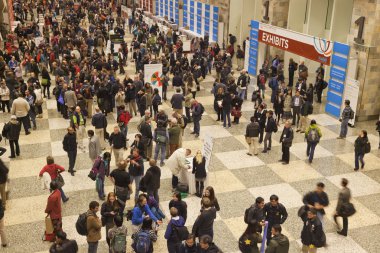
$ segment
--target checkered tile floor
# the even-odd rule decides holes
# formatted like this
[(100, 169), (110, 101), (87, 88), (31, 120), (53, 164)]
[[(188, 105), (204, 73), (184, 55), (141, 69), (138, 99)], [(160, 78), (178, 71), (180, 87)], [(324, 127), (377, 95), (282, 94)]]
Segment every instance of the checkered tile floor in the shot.
[[(308, 117), (316, 119), (322, 130), (323, 137), (315, 152), (315, 158), (312, 164), (307, 163), (307, 158), (305, 154), (306, 145), (302, 134), (296, 133), (294, 143), (291, 149), (291, 163), (285, 166), (277, 162), (281, 156), (281, 148), (278, 143), (281, 131), (273, 135), (273, 147), (269, 153), (253, 157), (246, 156), (247, 146), (244, 139), (245, 128), (254, 109), (251, 102), (245, 101), (241, 123), (226, 130), (217, 120), (212, 107), (214, 97), (210, 94), (213, 78), (207, 77), (196, 97), (205, 105), (206, 111), (201, 122), (201, 137), (196, 139), (190, 134), (192, 123), (185, 132), (183, 147), (190, 148), (194, 152), (202, 147), (202, 138), (209, 133), (214, 139), (214, 148), (208, 176), (210, 185), (214, 186), (221, 208), (214, 225), (216, 243), (225, 253), (238, 252), (237, 240), (245, 228), (243, 217), (245, 208), (252, 204), (256, 197), (261, 196), (267, 200), (271, 194), (277, 194), (288, 210), (289, 217), (283, 226), (284, 232), (291, 241), (291, 252), (299, 252), (302, 221), (296, 216), (304, 194), (313, 189), (316, 183), (320, 181), (325, 183), (331, 203), (327, 210), (325, 230), (327, 234), (328, 247), (317, 252), (344, 253), (379, 252), (380, 244), (376, 237), (380, 228), (380, 153), (377, 148), (378, 136), (374, 129), (374, 122), (359, 123), (356, 129), (350, 129), (347, 140), (337, 140), (339, 129), (339, 121), (323, 113), (323, 109), (316, 106), (315, 111), (321, 113)], [(10, 168), (10, 195), (5, 216), (6, 232), (10, 242), (10, 247), (2, 252), (22, 253), (29, 252), (48, 252), (50, 243), (42, 242), (41, 238), (44, 230), (44, 210), (49, 192), (41, 189), (41, 183), (36, 177), (43, 166), (47, 155), (53, 155), (58, 164), (68, 167), (68, 160), (61, 143), (69, 122), (61, 118), (56, 111), (56, 104), (54, 100), (48, 100), (44, 105), (44, 119), (37, 119), (37, 130), (26, 136), (22, 134), (20, 141), (21, 156), (9, 162), (9, 151), (2, 157)], [(63, 206), (63, 228), (70, 239), (76, 239), (80, 245), (80, 252), (87, 252), (85, 238), (77, 234), (74, 225), (78, 215), (87, 209), (89, 201), (97, 199), (94, 183), (86, 177), (91, 164), (87, 152), (79, 151), (75, 168), (77, 172), (74, 178), (63, 172), (66, 183), (64, 190), (71, 199)], [(345, 238), (336, 235), (332, 217), (336, 204), (340, 181), (342, 177), (348, 178), (353, 196), (353, 200), (358, 212), (349, 219), (349, 236)], [(365, 156), (366, 165), (364, 170), (354, 173), (353, 168), (354, 151), (353, 143), (358, 132), (362, 128), (368, 130), (373, 149), (371, 153)], [(168, 214), (168, 203), (171, 198), (171, 174), (168, 168), (163, 167), (160, 193), (162, 209)], [(191, 227), (198, 213), (200, 206), (200, 199), (194, 196), (190, 196), (185, 199), (189, 207), (187, 225)], [(166, 252), (166, 242), (163, 235), (166, 225), (162, 225), (159, 235), (159, 239), (155, 246), (155, 252)], [(139, 118), (133, 117), (129, 127), (129, 139), (133, 138)], [(105, 240), (105, 228), (98, 252), (108, 252)], [(108, 131), (111, 132), (115, 122), (115, 115), (110, 114)], [(0, 126), (9, 119), (9, 114), (0, 114)], [(112, 184), (106, 181), (106, 192), (112, 191)], [(134, 67), (131, 63), (127, 70), (132, 75)], [(170, 104), (163, 104), (164, 108), (169, 112)]]

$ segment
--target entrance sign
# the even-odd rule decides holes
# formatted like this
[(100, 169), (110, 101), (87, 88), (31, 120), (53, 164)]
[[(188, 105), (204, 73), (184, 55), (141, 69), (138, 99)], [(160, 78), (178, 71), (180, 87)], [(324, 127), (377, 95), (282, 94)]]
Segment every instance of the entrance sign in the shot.
[(322, 63), (325, 65), (330, 65), (330, 62), (332, 53), (333, 43), (330, 41), (320, 38), (304, 34), (281, 28), (267, 24), (259, 23), (258, 38), (259, 42), (282, 49), (307, 58), (314, 61)]

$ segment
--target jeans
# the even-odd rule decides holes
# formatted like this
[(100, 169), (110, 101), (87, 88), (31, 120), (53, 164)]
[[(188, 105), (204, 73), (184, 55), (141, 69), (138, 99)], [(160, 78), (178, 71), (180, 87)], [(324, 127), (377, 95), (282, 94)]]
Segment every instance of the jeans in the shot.
[(298, 106), (294, 106), (293, 111), (293, 120), (292, 125), (296, 125), (298, 129), (300, 118), (300, 107)]
[(20, 152), (18, 140), (9, 140), (11, 152), (11, 157), (15, 157), (15, 155), (20, 155)]
[(98, 244), (98, 240), (97, 242), (88, 242), (88, 253), (97, 253)]
[(338, 136), (342, 137), (346, 137), (348, 130), (348, 123), (349, 119), (343, 119), (341, 123), (340, 135)]
[(322, 225), (322, 229), (323, 228), (325, 224), (324, 220), (324, 216), (321, 212), (317, 212), (317, 216), (320, 221)]
[(226, 119), (228, 119), (228, 127), (231, 127), (231, 117), (230, 117), (231, 115), (230, 110), (223, 110), (223, 126), (226, 127)]
[(67, 199), (67, 198), (62, 188), (57, 189), (61, 192), (61, 198), (63, 202), (64, 200), (64, 203)]
[(25, 133), (29, 132), (30, 126), (30, 121), (28, 115), (26, 116), (17, 118), (17, 119), (20, 123), (21, 124), (22, 122), (25, 132)]
[(153, 195), (155, 199), (157, 202), (158, 204), (159, 202), (159, 200), (158, 189), (154, 190), (148, 190), (148, 195)]
[(309, 156), (309, 161), (311, 162), (313, 159), (314, 153), (317, 143), (313, 143), (307, 142), (307, 156)]
[(135, 200), (137, 200), (139, 195), (139, 189), (140, 183), (142, 176), (131, 176), (131, 183), (135, 182)]
[(200, 119), (195, 119), (195, 118), (193, 119), (194, 125), (194, 130), (195, 134), (198, 134), (199, 136), (200, 130)]
[(33, 123), (33, 127), (36, 128), (36, 116), (35, 107), (33, 107), (35, 106), (31, 107), (28, 113), (28, 117), (29, 116), (32, 123)]
[(68, 156), (69, 160), (69, 167), (68, 172), (73, 172), (75, 164), (77, 154), (77, 150), (76, 149), (72, 151), (67, 151)]
[(355, 169), (359, 169), (359, 160), (363, 168), (364, 166), (364, 154), (360, 154), (356, 152), (355, 153)]
[[(272, 132), (267, 132), (265, 133), (264, 142), (264, 151), (268, 151), (266, 150), (271, 149), (272, 140), (271, 138)], [(267, 144), (268, 142), (268, 146)]]
[(104, 190), (104, 179), (100, 178), (98, 178), (99, 182), (99, 184), (98, 195), (100, 199), (104, 198), (105, 195)]
[(161, 162), (162, 164), (165, 159), (166, 153), (166, 144), (156, 143), (155, 149), (154, 160), (158, 161), (157, 160), (159, 152), (161, 152)]
[(244, 100), (246, 91), (246, 89), (239, 89), (238, 93), (238, 97), (239, 97), (243, 100)]

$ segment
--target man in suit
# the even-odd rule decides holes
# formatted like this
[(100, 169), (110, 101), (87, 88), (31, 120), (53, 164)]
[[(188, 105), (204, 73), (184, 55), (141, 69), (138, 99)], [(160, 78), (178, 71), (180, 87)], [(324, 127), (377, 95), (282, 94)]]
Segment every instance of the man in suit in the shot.
[(88, 130), (87, 132), (89, 139), (89, 156), (93, 164), (95, 160), (101, 154), (102, 150), (100, 146), (100, 142), (99, 137), (95, 135), (93, 130)]

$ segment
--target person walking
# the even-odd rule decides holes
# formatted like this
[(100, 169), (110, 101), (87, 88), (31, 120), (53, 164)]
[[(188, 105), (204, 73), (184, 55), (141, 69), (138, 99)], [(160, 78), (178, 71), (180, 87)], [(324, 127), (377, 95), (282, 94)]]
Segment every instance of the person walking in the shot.
[(351, 107), (350, 106), (350, 100), (345, 100), (344, 105), (345, 103), (345, 106), (342, 112), (341, 117), (341, 122), (340, 133), (337, 139), (345, 139), (348, 131), (348, 122), (350, 119), (354, 119), (355, 114)]
[(175, 207), (171, 207), (170, 210), (171, 220), (170, 220), (166, 229), (164, 237), (167, 241), (167, 248), (169, 253), (179, 253), (179, 248), (181, 244), (181, 238), (179, 238), (180, 234), (178, 230), (178, 228), (184, 227), (185, 221), (182, 217), (178, 215), (178, 211)]
[(89, 209), (86, 214), (87, 218), (87, 237), (88, 249), (88, 253), (97, 253), (98, 246), (99, 242), (101, 239), (101, 233), (102, 223), (98, 216), (97, 215), (97, 211), (98, 213), (100, 204), (96, 201), (91, 201), (89, 205)]
[(102, 151), (100, 146), (100, 142), (98, 136), (95, 135), (93, 130), (89, 130), (88, 129), (87, 134), (89, 138), (89, 142), (88, 146), (89, 150), (89, 156), (92, 162), (93, 164), (95, 160), (99, 155), (100, 155)]
[(364, 169), (365, 161), (364, 163), (364, 158), (366, 151), (366, 146), (368, 142), (367, 132), (366, 130), (362, 130), (359, 135), (356, 139), (354, 144), (355, 150), (355, 166), (354, 170), (357, 171), (359, 170), (359, 160), (361, 164), (361, 169)]
[(110, 178), (114, 185), (114, 191), (116, 195), (117, 199), (118, 202), (120, 206), (119, 211), (120, 216), (123, 216), (124, 208), (125, 210), (126, 201), (130, 199), (130, 194), (133, 193), (130, 175), (129, 174), (126, 170), (127, 165), (125, 161), (123, 160), (117, 164), (117, 168), (113, 170), (110, 174)]
[(317, 211), (317, 215), (322, 224), (323, 225), (324, 225), (324, 221), (323, 216), (325, 215), (325, 211), (324, 208), (326, 208), (329, 204), (329, 199), (327, 194), (324, 190), (325, 186), (325, 184), (321, 182), (320, 182), (316, 184), (316, 189), (306, 194), (303, 199), (303, 203), (309, 208), (313, 208)]
[(163, 122), (159, 121), (157, 124), (157, 128), (154, 130), (153, 139), (156, 143), (154, 157), (154, 159), (156, 162), (158, 158), (158, 154), (161, 153), (161, 159), (160, 165), (161, 167), (164, 166), (164, 162), (166, 155), (166, 148), (167, 144), (169, 141), (169, 135), (168, 131)]
[(104, 130), (107, 126), (107, 119), (106, 117), (97, 106), (95, 109), (95, 113), (92, 117), (91, 123), (95, 128), (95, 135), (99, 137), (101, 148), (103, 150), (105, 149), (105, 145)]
[(135, 148), (132, 152), (132, 155), (128, 156), (127, 161), (129, 164), (128, 172), (129, 172), (131, 179), (131, 183), (135, 182), (135, 201), (137, 201), (139, 195), (140, 187), (140, 181), (144, 174), (144, 166), (143, 159), (140, 155), (139, 150)]
[[(55, 181), (59, 174), (65, 171), (65, 169), (61, 166), (57, 164), (54, 163), (54, 159), (52, 156), (48, 156), (46, 159), (47, 163), (41, 170), (39, 174), (39, 177), (42, 178), (42, 177), (45, 172), (49, 174), (51, 179), (51, 181)], [(70, 198), (66, 197), (61, 185), (60, 187), (58, 184), (58, 190), (60, 191), (62, 200), (64, 203), (68, 201), (69, 199)]]
[[(114, 217), (118, 216), (120, 207), (118, 201), (116, 200), (116, 196), (114, 192), (110, 192), (107, 196), (107, 200), (101, 205), (101, 212), (100, 210), (101, 216), (102, 226), (105, 226), (106, 232), (106, 240), (109, 247), (111, 248), (110, 241), (110, 239), (108, 235), (109, 230), (113, 227), (114, 227)], [(112, 253), (111, 249), (109, 253)]]
[(76, 135), (74, 130), (72, 127), (68, 127), (70, 128), (67, 128), (68, 133), (65, 135), (62, 144), (63, 142), (63, 150), (67, 152), (69, 160), (69, 167), (68, 171), (73, 177), (76, 170), (74, 170), (74, 169), (77, 153), (77, 144)]
[(3, 137), (8, 138), (11, 151), (11, 156), (10, 154), (9, 158), (16, 158), (16, 154), (18, 157), (20, 154), (20, 150), (18, 141), (19, 139), (21, 128), (21, 124), (20, 122), (15, 115), (12, 115), (10, 121), (4, 125), (2, 133)]
[(104, 185), (106, 175), (108, 178), (110, 171), (110, 167), (111, 155), (108, 151), (103, 154), (103, 157), (99, 156), (98, 156), (93, 165), (92, 171), (97, 175), (97, 188), (98, 196), (100, 200), (105, 200)]
[(269, 110), (266, 115), (267, 119), (267, 122), (265, 128), (264, 147), (264, 151), (263, 149), (262, 153), (267, 153), (268, 150), (271, 150), (272, 138), (271, 140), (272, 134), (273, 132), (277, 132), (278, 128), (275, 120), (273, 117), (273, 111), (271, 110)]
[(304, 220), (304, 225), (301, 234), (302, 249), (302, 253), (316, 253), (318, 248), (325, 246), (326, 242), (326, 237), (323, 231), (322, 224), (318, 217), (317, 218), (317, 213), (316, 209), (312, 208), (307, 212), (307, 218), (305, 222)]
[(261, 242), (262, 241), (262, 237), (258, 230), (257, 229), (257, 225), (249, 224), (248, 225), (244, 232), (239, 239), (239, 250), (243, 253), (259, 253), (259, 249), (257, 244)]
[[(349, 182), (346, 178), (342, 178), (341, 183), (342, 188), (339, 193), (337, 205), (334, 216), (333, 216), (335, 224), (336, 224), (338, 229), (337, 233), (343, 236), (347, 236), (348, 228), (348, 217), (346, 212), (347, 207), (353, 206), (350, 202), (351, 196), (351, 192), (349, 188), (347, 186)], [(340, 231), (340, 227), (337, 221), (337, 217), (342, 217), (343, 221), (343, 227)]]
[(33, 124), (33, 130), (35, 130), (37, 129), (36, 120), (36, 107), (35, 105), (36, 101), (34, 91), (32, 96), (32, 93), (28, 88), (25, 92), (25, 100), (28, 102), (29, 106), (28, 116)]
[(120, 131), (120, 130), (119, 126), (115, 126), (114, 129), (113, 133), (110, 135), (109, 139), (109, 143), (111, 147), (114, 154), (115, 160), (115, 164), (116, 164), (123, 160), (124, 152), (127, 148), (126, 143), (126, 137)]
[(284, 165), (289, 164), (290, 154), (290, 147), (292, 146), (292, 142), (294, 137), (294, 135), (293, 131), (291, 127), (291, 123), (290, 121), (286, 121), (283, 131), (280, 138), (280, 143), (282, 143), (282, 156), (281, 160), (279, 160), (280, 163), (281, 161)]
[(246, 130), (246, 135), (245, 135), (247, 143), (249, 146), (247, 155), (251, 155), (250, 156), (254, 155), (258, 155), (259, 137), (260, 130), (260, 126), (257, 120), (253, 115), (250, 120), (251, 122), (247, 125)]
[(314, 156), (314, 152), (316, 147), (319, 142), (322, 135), (320, 128), (317, 125), (316, 121), (314, 119), (312, 120), (311, 121), (310, 126), (306, 129), (305, 134), (305, 138), (307, 142), (307, 147), (306, 154), (309, 158), (309, 163), (313, 163), (312, 162)]
[(11, 110), (11, 114), (16, 116), (18, 121), (23, 125), (25, 131), (25, 135), (29, 135), (31, 133), (29, 130), (31, 126), (30, 124), (30, 120), (28, 114), (30, 107), (29, 103), (25, 100), (22, 93), (19, 93), (17, 98), (13, 101)]
[(288, 253), (289, 251), (289, 240), (287, 236), (282, 234), (282, 229), (281, 225), (277, 224), (274, 224), (271, 230), (271, 236), (272, 234), (271, 240), (268, 246), (265, 251), (265, 253)]
[(161, 170), (157, 165), (155, 160), (151, 159), (150, 158), (149, 163), (150, 167), (148, 169), (145, 174), (144, 179), (144, 183), (148, 196), (153, 196), (157, 203), (159, 202), (159, 198), (158, 191), (160, 187)]
[[(270, 198), (270, 202), (269, 202), (264, 205), (264, 209), (263, 211), (265, 219), (268, 223), (268, 231), (271, 231), (272, 227), (276, 224), (283, 224), (286, 220), (288, 216), (287, 210), (286, 210), (285, 206), (280, 203), (279, 204), (279, 199), (277, 195), (271, 195)], [(267, 233), (267, 244), (268, 246), (271, 240), (271, 233)]]
[(54, 229), (53, 233), (56, 234), (57, 232), (62, 230), (62, 217), (61, 198), (61, 194), (59, 190), (58, 191), (59, 188), (56, 182), (52, 181), (50, 184), (50, 189), (51, 193), (48, 198), (47, 203), (45, 210), (45, 212), (50, 218)]

